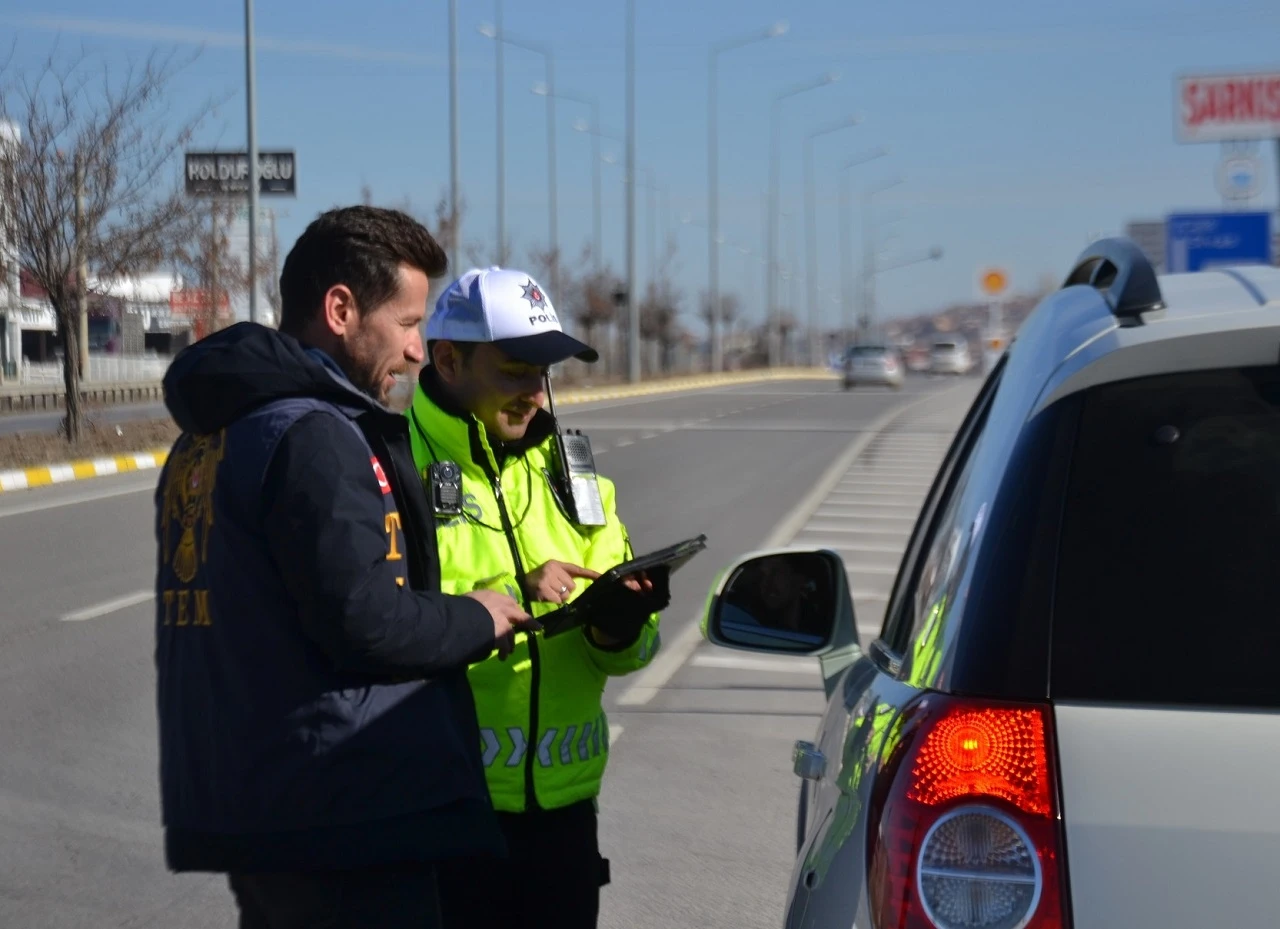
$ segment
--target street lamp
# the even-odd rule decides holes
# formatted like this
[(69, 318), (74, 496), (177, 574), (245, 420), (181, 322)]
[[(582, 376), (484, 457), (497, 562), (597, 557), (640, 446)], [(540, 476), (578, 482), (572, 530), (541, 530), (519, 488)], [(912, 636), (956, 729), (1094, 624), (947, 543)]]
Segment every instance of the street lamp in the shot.
[(708, 225), (709, 278), (708, 287), (709, 298), (713, 311), (710, 315), (711, 367), (713, 374), (722, 370), (722, 343), (719, 331), (717, 306), (719, 299), (719, 255), (715, 239), (719, 233), (718, 134), (718, 87), (717, 72), (718, 56), (725, 52), (785, 35), (789, 27), (785, 21), (781, 21), (766, 29), (740, 38), (726, 40), (712, 46), (709, 52), (708, 105)]
[[(601, 247), (600, 178), (599, 135), (592, 132), (593, 190), (593, 245), (594, 267), (598, 270), (600, 266), (600, 251)], [(578, 103), (590, 107), (592, 114), (591, 125), (599, 125), (599, 106), (595, 99), (563, 91), (552, 92), (547, 85), (540, 83), (533, 87), (532, 92), (536, 95), (549, 97), (554, 96), (562, 100)], [(575, 121), (574, 130), (586, 131), (580, 127), (580, 121)]]
[[(248, 248), (247, 260), (249, 317), (251, 322), (257, 322), (257, 287), (256, 282), (258, 201), (259, 197), (258, 156), (256, 121), (255, 55), (254, 36), (254, 11), (253, 0), (245, 0), (246, 115), (247, 119), (247, 153), (249, 181)], [(82, 355), (87, 359), (87, 332), (83, 341)], [(451, 20), (457, 0), (451, 0)], [(82, 315), (82, 326), (87, 326), (87, 313)], [(69, 357), (65, 363), (72, 364)]]
[(890, 149), (884, 145), (855, 156), (844, 163), (841, 168), (841, 184), (839, 206), (840, 232), (840, 254), (843, 302), (842, 307), (842, 330), (847, 335), (853, 329), (852, 320), (852, 271), (850, 233), (851, 209), (849, 185), (849, 170), (890, 154)]
[(850, 116), (845, 119), (813, 130), (804, 138), (803, 177), (805, 192), (807, 262), (807, 286), (809, 349), (809, 365), (818, 366), (818, 313), (817, 280), (818, 276), (817, 255), (816, 211), (813, 172), (813, 151), (815, 139), (856, 126), (862, 121), (859, 116)]
[(479, 28), (480, 34), (488, 38), (542, 55), (545, 62), (545, 79), (547, 110), (548, 180), (549, 209), (548, 214), (551, 263), (552, 292), (559, 298), (559, 268), (557, 191), (556, 182), (556, 136), (554, 76), (554, 58), (549, 45), (515, 38), (493, 24), (482, 24)]
[(840, 78), (838, 72), (827, 72), (817, 78), (794, 86), (775, 95), (772, 102), (770, 128), (771, 155), (770, 160), (770, 173), (767, 272), (768, 277), (767, 296), (770, 315), (773, 319), (772, 331), (769, 341), (769, 363), (771, 367), (777, 365), (781, 347), (779, 342), (780, 332), (777, 315), (776, 294), (777, 234), (780, 162), (780, 151), (779, 126), (782, 102), (799, 95), (832, 84)]
[(859, 321), (859, 328), (865, 332), (869, 327), (873, 311), (872, 306), (874, 302), (874, 239), (872, 231), (872, 201), (874, 197), (904, 183), (904, 178), (898, 176), (883, 181), (865, 190), (863, 194), (862, 212), (863, 220), (863, 249), (864, 255), (862, 267), (862, 309)]
[(636, 130), (635, 81), (635, 0), (625, 0), (625, 64), (626, 158), (625, 179), (626, 187), (625, 254), (626, 276), (626, 301), (628, 309), (628, 374), (630, 383), (638, 383), (641, 377), (640, 332), (639, 308), (635, 294), (635, 180)]

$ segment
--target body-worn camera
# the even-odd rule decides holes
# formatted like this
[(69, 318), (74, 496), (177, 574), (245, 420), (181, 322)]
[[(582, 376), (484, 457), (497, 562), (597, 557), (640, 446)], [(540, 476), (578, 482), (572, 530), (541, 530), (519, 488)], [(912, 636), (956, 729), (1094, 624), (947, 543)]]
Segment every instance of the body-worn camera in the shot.
[(433, 462), (429, 469), (429, 476), (431, 503), (434, 515), (441, 518), (449, 518), (463, 515), (462, 473), (458, 465), (451, 461)]

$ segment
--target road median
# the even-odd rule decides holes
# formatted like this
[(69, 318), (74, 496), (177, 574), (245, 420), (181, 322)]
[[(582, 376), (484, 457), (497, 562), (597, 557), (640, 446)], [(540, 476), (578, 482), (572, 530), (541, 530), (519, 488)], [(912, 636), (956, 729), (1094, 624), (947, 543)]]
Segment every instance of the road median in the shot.
[[(62, 438), (39, 436), (44, 441), (40, 449), (30, 449), (33, 436), (13, 436), (27, 445), (21, 461), (0, 459), (0, 493), (163, 467), (169, 449), (154, 442), (139, 450), (91, 452), (73, 460), (43, 462), (29, 461), (33, 453), (47, 453), (54, 460)], [(661, 380), (636, 384), (565, 388), (556, 392), (557, 407), (570, 406), (584, 403), (664, 394), (783, 380), (831, 380), (834, 376), (831, 372), (813, 368), (786, 368), (769, 371), (760, 370), (666, 378)], [(138, 430), (141, 425), (124, 423), (122, 429)], [(176, 428), (169, 422), (168, 427), (176, 436)]]

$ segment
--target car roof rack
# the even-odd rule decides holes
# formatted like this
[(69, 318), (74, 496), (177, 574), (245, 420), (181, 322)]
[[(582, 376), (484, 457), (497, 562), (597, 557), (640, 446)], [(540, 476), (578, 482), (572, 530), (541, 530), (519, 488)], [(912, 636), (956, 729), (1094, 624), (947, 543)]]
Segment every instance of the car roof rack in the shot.
[(1139, 247), (1129, 239), (1121, 237), (1101, 239), (1089, 245), (1081, 254), (1063, 286), (1088, 285), (1098, 290), (1122, 324), (1142, 325), (1142, 313), (1166, 308), (1153, 266)]

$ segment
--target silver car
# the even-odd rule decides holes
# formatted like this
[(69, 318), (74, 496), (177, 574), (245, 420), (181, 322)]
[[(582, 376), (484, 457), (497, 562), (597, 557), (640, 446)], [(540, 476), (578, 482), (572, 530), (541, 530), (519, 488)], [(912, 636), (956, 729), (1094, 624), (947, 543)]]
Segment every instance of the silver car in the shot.
[(931, 371), (936, 374), (966, 375), (973, 369), (973, 360), (967, 343), (963, 341), (948, 340), (935, 342), (931, 350)]
[(885, 929), (1193, 929), (1274, 925), (1280, 910), (1280, 806), (1275, 785), (1280, 749), (1280, 626), (1275, 613), (1280, 584), (1280, 268), (1246, 267), (1158, 277), (1134, 243), (1115, 238), (1090, 245), (1060, 291), (1042, 301), (990, 373), (945, 456), (908, 540), (877, 639), (859, 643), (845, 565), (833, 551), (797, 549), (748, 554), (729, 567), (709, 598), (703, 631), (712, 642), (735, 649), (817, 657), (829, 702), (813, 741), (797, 742), (792, 762), (801, 782), (797, 850), (785, 918), (786, 927)]
[(875, 385), (902, 388), (904, 378), (904, 364), (894, 349), (881, 345), (861, 345), (853, 347), (846, 353), (843, 364), (843, 386), (846, 391), (857, 385)]

